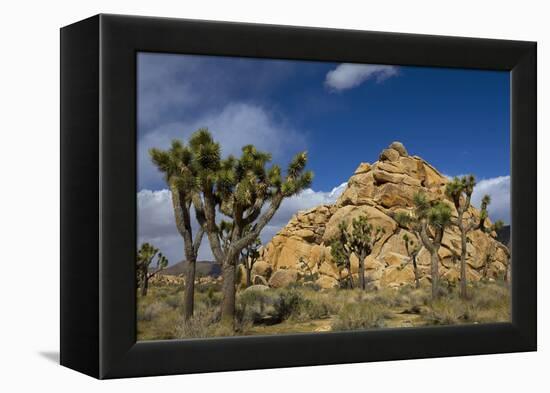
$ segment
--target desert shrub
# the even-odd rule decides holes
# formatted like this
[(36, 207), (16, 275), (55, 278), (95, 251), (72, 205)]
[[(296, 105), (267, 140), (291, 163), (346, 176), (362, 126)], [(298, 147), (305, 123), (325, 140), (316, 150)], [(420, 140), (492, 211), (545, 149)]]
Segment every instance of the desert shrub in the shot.
[(255, 323), (260, 321), (269, 315), (272, 310), (277, 297), (277, 295), (271, 291), (264, 291), (257, 290), (253, 291), (245, 291), (238, 296), (237, 303), (237, 319), (241, 321), (241, 323), (250, 322)]
[(423, 289), (419, 288), (421, 289), (415, 289), (411, 291), (408, 295), (409, 297), (410, 305), (413, 306), (428, 305), (431, 300), (431, 295), (427, 290)]
[(473, 323), (477, 322), (478, 310), (475, 305), (471, 303), (467, 300), (463, 300), (453, 296), (453, 297), (440, 298), (432, 302), (431, 306), (431, 310), (428, 315), (428, 319), (432, 324), (439, 325), (451, 325), (463, 323)]
[(510, 321), (511, 314), (510, 291), (506, 283), (502, 282), (495, 282), (497, 283), (484, 284), (478, 284), (474, 286), (470, 292), (471, 296), (471, 303), (478, 311), (477, 319), (480, 323), (493, 322), (503, 322)]
[(221, 290), (221, 283), (217, 281), (212, 282), (200, 283), (195, 284), (195, 292), (202, 293), (206, 293), (210, 290), (212, 290), (216, 292), (220, 292)]
[(176, 295), (171, 295), (166, 297), (164, 301), (166, 305), (175, 309), (181, 306), (183, 297), (183, 294), (174, 294)]
[(385, 326), (385, 319), (387, 316), (386, 308), (382, 305), (372, 302), (364, 301), (360, 303), (349, 303), (343, 306), (332, 324), (332, 329), (337, 331), (340, 330), (353, 330), (371, 328), (379, 328)]
[(177, 328), (176, 333), (179, 338), (204, 338), (212, 335), (213, 324), (217, 323), (218, 316), (210, 310), (206, 309), (195, 311), (194, 315), (188, 321), (182, 320)]
[(302, 319), (320, 319), (329, 317), (333, 308), (329, 302), (323, 299), (308, 299), (303, 302), (301, 306), (301, 310), (300, 314), (306, 316)]
[(141, 309), (142, 310), (138, 309), (137, 317), (138, 321), (151, 321), (157, 318), (163, 314), (168, 312), (172, 309), (164, 303), (159, 302), (155, 302), (145, 306)]
[(278, 297), (275, 301), (273, 305), (274, 309), (274, 317), (282, 321), (290, 318), (291, 316), (295, 315), (297, 316), (303, 306), (305, 301), (306, 301), (302, 293), (295, 289), (292, 289), (281, 292)]

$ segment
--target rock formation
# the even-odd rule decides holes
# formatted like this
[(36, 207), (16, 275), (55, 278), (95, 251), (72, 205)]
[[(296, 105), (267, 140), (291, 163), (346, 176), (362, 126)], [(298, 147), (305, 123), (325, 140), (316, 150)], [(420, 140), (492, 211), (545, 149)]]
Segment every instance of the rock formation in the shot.
[[(298, 213), (262, 248), (260, 258), (256, 264), (253, 274), (263, 276), (273, 287), (285, 286), (311, 272), (317, 273), (317, 284), (324, 288), (336, 287), (341, 274), (332, 260), (329, 243), (338, 233), (338, 224), (344, 220), (349, 226), (353, 218), (366, 215), (371, 224), (385, 228), (385, 235), (375, 244), (372, 254), (365, 259), (367, 281), (370, 287), (392, 287), (415, 283), (413, 269), (406, 252), (403, 236), (408, 231), (400, 227), (393, 218), (398, 211), (410, 211), (414, 208), (413, 197), (419, 191), (424, 192), (430, 200), (446, 199), (444, 191), (447, 178), (431, 165), (418, 156), (409, 156), (403, 144), (395, 142), (380, 153), (379, 160), (372, 164), (361, 163), (347, 183), (347, 187), (334, 205), (323, 205)], [(467, 277), (473, 281), (480, 280), (484, 274), (488, 279), (500, 277), (505, 273), (509, 255), (508, 249), (496, 240), (496, 234), (475, 230), (468, 234), (467, 265)], [(459, 281), (460, 232), (453, 226), (445, 231), (440, 251), (441, 263), (439, 270), (443, 281), (454, 282)], [(430, 282), (429, 253), (423, 247), (418, 256), (420, 282), (426, 284)], [(358, 259), (352, 254), (351, 263), (352, 274), (357, 275)], [(472, 206), (466, 214), (479, 218), (479, 211)], [(307, 262), (310, 268), (306, 273), (300, 259)], [(486, 225), (491, 225), (488, 219)]]

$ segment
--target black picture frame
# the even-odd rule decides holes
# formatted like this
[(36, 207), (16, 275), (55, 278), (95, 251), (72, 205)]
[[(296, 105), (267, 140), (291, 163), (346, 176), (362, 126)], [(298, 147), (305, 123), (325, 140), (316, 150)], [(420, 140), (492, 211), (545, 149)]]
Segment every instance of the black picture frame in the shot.
[[(97, 378), (109, 378), (266, 368), (527, 351), (537, 349), (536, 246), (536, 43), (528, 42), (278, 26), (112, 15), (101, 14), (61, 29), (61, 364)], [(138, 51), (232, 56), (503, 70), (510, 71), (511, 83), (512, 263), (512, 323), (440, 327), (385, 329), (364, 331), (141, 342), (136, 342), (135, 252), (136, 242), (136, 55)]]

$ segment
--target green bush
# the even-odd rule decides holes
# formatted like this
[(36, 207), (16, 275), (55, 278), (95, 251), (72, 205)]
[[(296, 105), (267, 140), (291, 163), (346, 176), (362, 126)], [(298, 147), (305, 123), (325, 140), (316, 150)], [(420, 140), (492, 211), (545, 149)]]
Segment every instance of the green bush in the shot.
[(280, 293), (273, 306), (275, 311), (274, 317), (281, 321), (288, 319), (292, 316), (298, 314), (305, 301), (304, 297), (301, 292), (295, 289), (291, 289)]

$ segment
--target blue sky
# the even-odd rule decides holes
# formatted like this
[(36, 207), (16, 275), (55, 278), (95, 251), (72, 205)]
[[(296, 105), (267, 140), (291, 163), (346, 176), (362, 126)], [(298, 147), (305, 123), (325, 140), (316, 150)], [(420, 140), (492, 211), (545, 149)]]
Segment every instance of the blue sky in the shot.
[[(315, 202), (331, 200), (342, 183), (346, 182), (360, 162), (375, 162), (381, 150), (394, 140), (403, 141), (410, 154), (419, 155), (447, 175), (474, 173), (480, 182), (478, 189), (493, 194), (493, 218), (509, 219), (509, 176), (510, 172), (509, 111), (509, 72), (398, 66), (354, 65), (336, 63), (139, 53), (138, 58), (138, 193), (141, 207), (148, 205), (153, 212), (154, 201), (166, 203), (167, 193), (161, 194), (166, 187), (161, 176), (150, 163), (147, 151), (150, 147), (167, 147), (173, 137), (185, 139), (199, 127), (208, 127), (222, 144), (223, 154), (238, 153), (242, 144), (251, 143), (273, 153), (274, 162), (285, 165), (296, 151), (307, 150), (310, 156), (308, 167), (316, 173), (308, 199)], [(140, 238), (145, 239), (162, 232), (161, 225), (156, 226), (147, 221), (158, 220), (140, 208)], [(298, 200), (287, 204), (288, 212), (282, 212), (264, 236), (272, 236), (296, 209), (304, 207)]]

